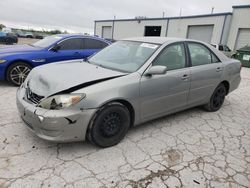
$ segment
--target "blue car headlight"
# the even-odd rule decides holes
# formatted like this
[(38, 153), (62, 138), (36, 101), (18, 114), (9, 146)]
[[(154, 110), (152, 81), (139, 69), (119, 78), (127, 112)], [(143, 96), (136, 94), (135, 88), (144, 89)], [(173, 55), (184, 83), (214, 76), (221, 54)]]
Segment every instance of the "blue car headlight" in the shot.
[(4, 63), (8, 60), (1, 59), (0, 60), (0, 64)]
[(79, 102), (87, 95), (83, 94), (61, 94), (63, 95), (58, 95), (52, 96), (41, 101), (38, 105), (38, 107), (45, 108), (43, 109), (58, 110), (63, 109), (71, 106), (78, 103)]

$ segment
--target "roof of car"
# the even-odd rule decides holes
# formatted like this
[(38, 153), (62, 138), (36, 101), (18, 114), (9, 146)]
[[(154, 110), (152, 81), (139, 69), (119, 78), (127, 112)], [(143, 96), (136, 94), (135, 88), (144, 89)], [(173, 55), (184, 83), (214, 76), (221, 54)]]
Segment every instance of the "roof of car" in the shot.
[(111, 43), (109, 41), (103, 38), (91, 35), (77, 34), (56, 34), (55, 36), (66, 38), (71, 37), (84, 37), (97, 39), (105, 41), (109, 43)]
[(131, 38), (127, 38), (122, 40), (133, 41), (135, 41), (148, 43), (163, 44), (167, 42), (174, 41), (196, 41), (194, 40), (186, 39), (182, 38), (178, 38), (166, 37), (135, 37)]
[(56, 36), (63, 37), (84, 37), (82, 36), (86, 37), (95, 38), (100, 38), (95, 36), (90, 35), (78, 34), (56, 34)]

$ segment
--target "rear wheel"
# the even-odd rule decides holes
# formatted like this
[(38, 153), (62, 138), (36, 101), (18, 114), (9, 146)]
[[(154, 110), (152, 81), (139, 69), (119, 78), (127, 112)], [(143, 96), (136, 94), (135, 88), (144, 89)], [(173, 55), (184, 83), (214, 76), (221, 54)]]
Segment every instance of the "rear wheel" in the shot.
[(226, 89), (225, 85), (221, 83), (215, 90), (213, 94), (210, 99), (209, 103), (204, 106), (207, 111), (214, 112), (220, 109), (222, 105), (224, 102), (225, 97), (227, 92)]
[(87, 135), (88, 139), (95, 144), (101, 147), (109, 147), (117, 144), (123, 139), (127, 132), (129, 128), (130, 124), (130, 115), (128, 109), (123, 105), (119, 103), (113, 102), (115, 103), (110, 103), (101, 108), (97, 113), (93, 119), (90, 125)]
[(13, 43), (13, 41), (9, 38), (7, 38), (5, 43), (7, 44), (5, 45), (12, 45)]
[(7, 71), (7, 80), (14, 85), (19, 86), (23, 83), (31, 70), (31, 66), (26, 63), (22, 62), (18, 62), (11, 65), (10, 66)]

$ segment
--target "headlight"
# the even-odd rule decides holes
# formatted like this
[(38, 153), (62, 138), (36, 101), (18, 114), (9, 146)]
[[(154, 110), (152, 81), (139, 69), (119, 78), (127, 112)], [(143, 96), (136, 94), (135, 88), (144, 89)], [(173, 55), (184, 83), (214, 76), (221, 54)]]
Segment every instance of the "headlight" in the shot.
[(7, 60), (0, 59), (0, 64), (3, 63), (5, 63)]
[(86, 95), (84, 94), (64, 94), (62, 95), (56, 95), (45, 99), (40, 102), (38, 106), (45, 109), (58, 110), (69, 107), (75, 104), (76, 104), (83, 99)]

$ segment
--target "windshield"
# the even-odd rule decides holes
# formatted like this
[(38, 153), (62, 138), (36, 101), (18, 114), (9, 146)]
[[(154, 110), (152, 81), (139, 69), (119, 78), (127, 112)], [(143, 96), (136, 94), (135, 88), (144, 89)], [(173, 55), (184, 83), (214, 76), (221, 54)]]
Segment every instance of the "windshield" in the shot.
[(102, 67), (116, 70), (124, 72), (133, 72), (140, 68), (145, 62), (155, 51), (158, 47), (159, 45), (147, 43), (130, 41), (119, 41), (105, 48), (101, 51), (89, 59), (89, 62), (93, 64), (98, 65)]
[(49, 36), (32, 44), (34, 46), (38, 47), (45, 48), (50, 46), (62, 38), (63, 37), (55, 36)]

